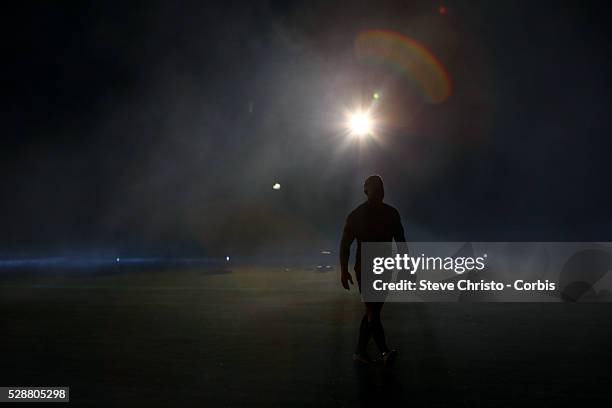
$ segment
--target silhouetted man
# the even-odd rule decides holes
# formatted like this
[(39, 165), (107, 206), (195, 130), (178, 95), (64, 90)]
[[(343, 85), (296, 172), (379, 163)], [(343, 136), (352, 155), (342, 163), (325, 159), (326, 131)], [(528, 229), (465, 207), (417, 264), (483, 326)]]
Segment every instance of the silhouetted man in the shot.
[[(356, 261), (354, 271), (361, 292), (361, 242), (405, 242), (404, 232), (399, 213), (394, 207), (383, 203), (384, 193), (384, 186), (381, 177), (377, 175), (372, 175), (365, 180), (364, 191), (368, 200), (359, 206), (348, 215), (344, 228), (340, 248), (341, 280), (342, 286), (349, 291), (349, 283), (354, 284), (348, 269), (351, 243), (356, 239), (357, 243)], [(354, 360), (363, 363), (371, 363), (366, 351), (371, 336), (381, 353), (384, 364), (388, 365), (395, 359), (397, 352), (388, 348), (386, 344), (385, 336), (380, 316), (384, 302), (365, 302), (366, 312), (361, 321), (357, 350), (353, 356)]]

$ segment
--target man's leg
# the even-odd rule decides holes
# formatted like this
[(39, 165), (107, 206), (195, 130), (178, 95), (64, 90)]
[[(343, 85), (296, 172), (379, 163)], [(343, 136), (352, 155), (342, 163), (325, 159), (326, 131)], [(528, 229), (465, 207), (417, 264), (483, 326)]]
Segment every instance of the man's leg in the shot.
[(367, 346), (369, 342), (371, 335), (370, 328), (368, 320), (367, 313), (365, 313), (361, 321), (359, 332), (359, 338), (356, 353), (366, 357), (367, 354)]
[[(357, 361), (364, 363), (369, 363), (370, 360), (367, 354), (367, 346), (369, 342), (371, 336), (371, 332), (369, 323), (368, 319), (367, 306), (366, 308), (366, 312), (361, 320), (359, 331), (359, 338), (358, 342), (357, 349), (353, 357)], [(355, 273), (360, 293), (361, 293), (361, 279), (360, 270), (356, 268)]]
[[(387, 347), (386, 342), (384, 330), (381, 320), (381, 311), (384, 304), (383, 302), (366, 302), (366, 316), (370, 334), (373, 338), (377, 346), (381, 353), (385, 353), (389, 352), (389, 348)], [(363, 319), (362, 322), (363, 325)]]
[(369, 326), (371, 335), (382, 354), (382, 361), (386, 367), (387, 366), (391, 365), (395, 360), (397, 356), (397, 350), (391, 350), (387, 347), (384, 330), (381, 320), (381, 312), (384, 302), (368, 303), (367, 305)]

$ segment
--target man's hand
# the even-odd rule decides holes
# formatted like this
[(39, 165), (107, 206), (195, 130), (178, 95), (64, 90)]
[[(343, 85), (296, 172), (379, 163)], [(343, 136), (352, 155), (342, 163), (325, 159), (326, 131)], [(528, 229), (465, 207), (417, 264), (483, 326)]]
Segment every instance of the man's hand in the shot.
[(350, 282), (353, 286), (354, 284), (352, 278), (352, 277), (349, 272), (342, 272), (341, 275), (341, 283), (343, 287), (347, 290), (351, 290), (350, 289), (348, 282)]

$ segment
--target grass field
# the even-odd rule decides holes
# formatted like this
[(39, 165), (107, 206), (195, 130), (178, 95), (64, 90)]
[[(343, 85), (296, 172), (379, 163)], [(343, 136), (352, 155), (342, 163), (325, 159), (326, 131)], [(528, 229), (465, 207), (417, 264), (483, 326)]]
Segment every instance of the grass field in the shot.
[(340, 288), (335, 270), (325, 273), (301, 269), (237, 267), (233, 270), (179, 269), (89, 274), (4, 276), (0, 282), (1, 345), (3, 366), (0, 386), (70, 386), (72, 406), (232, 406), (380, 406), (384, 403), (398, 403), (402, 406), (554, 406), (571, 401), (584, 407), (607, 401), (612, 397), (610, 367), (612, 363), (612, 304), (514, 304), (492, 303), (468, 304), (386, 304), (382, 315), (390, 344), (401, 353), (393, 369), (354, 367), (351, 357), (363, 308), (355, 291), (345, 292)]

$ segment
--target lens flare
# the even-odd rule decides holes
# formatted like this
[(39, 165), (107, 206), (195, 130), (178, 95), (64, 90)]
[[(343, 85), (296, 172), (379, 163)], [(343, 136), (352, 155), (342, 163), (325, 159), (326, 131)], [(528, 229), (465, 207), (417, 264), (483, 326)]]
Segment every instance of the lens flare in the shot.
[(407, 78), (418, 88), (426, 101), (433, 103), (439, 103), (445, 101), (451, 95), (451, 83), (449, 75), (442, 64), (425, 46), (410, 38), (395, 32), (384, 30), (366, 30), (357, 36), (355, 42), (355, 53), (358, 59), (364, 63), (379, 64), (390, 68)]
[(368, 112), (361, 111), (357, 111), (350, 114), (348, 118), (348, 127), (351, 134), (360, 137), (365, 136), (371, 134), (373, 130), (373, 126), (372, 119)]

